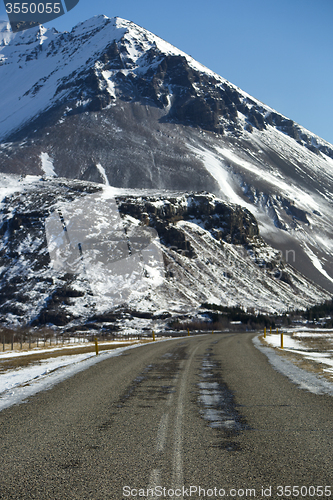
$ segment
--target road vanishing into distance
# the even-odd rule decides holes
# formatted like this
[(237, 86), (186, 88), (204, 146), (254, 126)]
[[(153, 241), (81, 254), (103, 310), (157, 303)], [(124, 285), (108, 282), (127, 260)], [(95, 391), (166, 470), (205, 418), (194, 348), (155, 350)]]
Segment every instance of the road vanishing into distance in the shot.
[(37, 394), (24, 403), (0, 412), (0, 464), (1, 472), (0, 499), (41, 500), (120, 500), (124, 498), (273, 498), (333, 498), (332, 456), (333, 397), (316, 395), (300, 389), (272, 368), (264, 354), (257, 350), (252, 343), (253, 334), (230, 333), (192, 336), (152, 343), (127, 350), (120, 356), (107, 359), (43, 392)]

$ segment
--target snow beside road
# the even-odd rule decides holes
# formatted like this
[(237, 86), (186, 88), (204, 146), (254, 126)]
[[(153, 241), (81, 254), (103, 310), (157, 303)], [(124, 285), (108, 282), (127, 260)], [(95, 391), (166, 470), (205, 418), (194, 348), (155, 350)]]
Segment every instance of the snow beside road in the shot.
[[(51, 389), (55, 385), (60, 382), (65, 380), (99, 362), (109, 358), (121, 355), (126, 350), (145, 345), (140, 343), (128, 346), (120, 347), (110, 350), (101, 351), (97, 357), (94, 352), (62, 356), (41, 360), (25, 367), (9, 370), (0, 375), (0, 411), (13, 405), (18, 404), (27, 398), (43, 390)], [(50, 352), (49, 350), (34, 350), (29, 352), (32, 353)], [(10, 354), (5, 352), (4, 354)]]
[[(293, 338), (289, 335), (284, 334), (283, 337), (284, 349), (302, 349), (302, 342)], [(281, 337), (280, 333), (278, 334), (267, 334), (266, 339), (265, 338), (266, 343), (274, 347), (280, 347), (281, 343)]]
[[(270, 363), (276, 370), (284, 375), (301, 388), (309, 391), (315, 394), (326, 394), (333, 395), (333, 384), (324, 378), (309, 372), (298, 367), (290, 361), (277, 354), (275, 350), (262, 344), (258, 337), (254, 337), (253, 342), (256, 348), (266, 355)], [(311, 352), (305, 348), (299, 349), (299, 342), (284, 334), (284, 343), (285, 351), (290, 351), (302, 355), (305, 359), (314, 360), (319, 363), (322, 363), (328, 366), (324, 371), (333, 373), (333, 360), (330, 353), (318, 352)], [(272, 346), (280, 348), (280, 335), (268, 335), (265, 340)]]

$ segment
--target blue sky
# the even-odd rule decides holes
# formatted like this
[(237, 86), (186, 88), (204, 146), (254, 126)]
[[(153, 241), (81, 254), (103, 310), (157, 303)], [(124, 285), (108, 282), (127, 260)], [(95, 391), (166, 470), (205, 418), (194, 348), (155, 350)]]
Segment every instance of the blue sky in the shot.
[[(204, 2), (197, 0), (80, 0), (79, 4), (70, 12), (48, 24), (60, 30), (70, 30), (77, 23), (95, 15), (104, 14), (110, 17), (117, 16), (133, 21), (168, 41), (258, 99), (297, 122), (333, 144), (333, 66), (332, 62), (333, 42), (333, 0), (208, 0)], [(4, 4), (0, 4), (0, 18), (6, 19)]]

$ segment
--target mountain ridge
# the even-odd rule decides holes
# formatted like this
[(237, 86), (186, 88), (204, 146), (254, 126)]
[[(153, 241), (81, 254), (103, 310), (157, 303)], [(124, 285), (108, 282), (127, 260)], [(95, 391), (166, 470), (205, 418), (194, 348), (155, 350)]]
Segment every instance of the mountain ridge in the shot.
[[(60, 33), (40, 27), (11, 35), (3, 27), (0, 39), (0, 77), (4, 83), (4, 99), (0, 100), (0, 171), (9, 174), (59, 177), (110, 185), (119, 188), (162, 190), (189, 192), (208, 191), (227, 203), (235, 204), (249, 211), (257, 221), (261, 237), (285, 256), (294, 256), (290, 263), (302, 274), (330, 293), (333, 289), (332, 203), (333, 199), (333, 146), (245, 92), (155, 35), (129, 21), (98, 16), (74, 27), (71, 32)], [(11, 80), (14, 76), (19, 83), (14, 89)]]
[[(45, 51), (44, 46), (48, 49), (46, 57), (52, 56), (52, 49), (63, 44), (77, 40), (82, 43), (105, 29), (109, 28), (110, 33), (105, 33), (113, 43), (108, 42), (104, 47), (104, 42), (98, 41), (100, 45), (97, 50), (106, 50), (102, 57), (114, 57), (119, 64), (119, 68), (111, 68), (122, 70), (122, 74), (127, 70), (136, 70), (139, 75), (147, 71), (157, 69), (161, 72), (159, 56), (164, 55), (178, 56), (185, 59), (187, 64), (193, 69), (213, 78), (219, 83), (227, 85), (228, 98), (232, 99), (231, 92), (235, 91), (250, 102), (270, 113), (269, 118), (260, 116), (252, 108), (252, 125), (259, 129), (267, 124), (284, 128), (288, 134), (288, 127), (296, 127), (292, 134), (301, 133), (310, 134), (317, 145), (321, 146), (322, 152), (333, 158), (333, 146), (329, 143), (294, 122), (226, 80), (182, 51), (162, 39), (130, 21), (119, 18), (110, 18), (100, 15), (78, 24), (69, 32), (59, 33), (54, 28), (48, 29), (41, 26), (16, 34), (10, 32), (9, 23), (3, 23), (0, 33), (6, 33), (8, 38), (0, 36), (0, 47), (5, 47), (16, 41), (15, 46), (33, 45), (28, 50), (28, 54), (18, 54), (21, 58), (25, 55), (28, 61), (33, 57), (38, 58), (38, 51)], [(131, 41), (136, 37), (141, 37), (146, 42), (144, 58), (148, 59), (148, 66), (138, 62), (142, 56)], [(117, 58), (120, 54), (114, 43), (124, 41), (123, 53)], [(36, 95), (40, 90), (40, 85), (37, 80), (31, 87)], [(0, 64), (11, 64), (10, 57), (3, 55)], [(58, 85), (55, 91), (55, 96), (65, 89)], [(77, 47), (69, 56), (69, 59), (77, 51)], [(5, 134), (0, 130), (0, 139)], [(107, 89), (112, 98), (112, 90)], [(95, 51), (91, 57), (97, 56)], [(307, 147), (315, 146), (307, 143)], [(154, 54), (155, 47), (159, 50)], [(158, 103), (165, 105), (166, 101)], [(2, 38), (7, 38), (4, 43)], [(76, 71), (80, 68), (77, 64)], [(63, 87), (68, 87), (68, 82)], [(89, 58), (86, 63), (91, 62)], [(164, 58), (163, 63), (167, 64)], [(68, 52), (66, 48), (62, 50)], [(251, 121), (247, 124), (251, 126)]]

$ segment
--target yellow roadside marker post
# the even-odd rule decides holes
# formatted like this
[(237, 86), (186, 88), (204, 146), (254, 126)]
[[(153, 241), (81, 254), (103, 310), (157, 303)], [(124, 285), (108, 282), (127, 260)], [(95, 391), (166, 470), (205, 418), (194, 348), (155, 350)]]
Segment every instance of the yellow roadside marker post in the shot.
[(283, 334), (281, 331), (281, 349), (283, 349), (284, 348), (283, 343)]
[(155, 341), (155, 334), (153, 330), (152, 333), (153, 341)]
[(98, 342), (97, 337), (94, 337), (95, 344), (95, 348), (96, 354), (97, 356), (99, 353)]
[(190, 336), (189, 328), (187, 329), (188, 333), (188, 336)]
[(214, 334), (214, 331), (212, 331), (212, 334)]
[(266, 327), (264, 327), (264, 338), (266, 338)]

